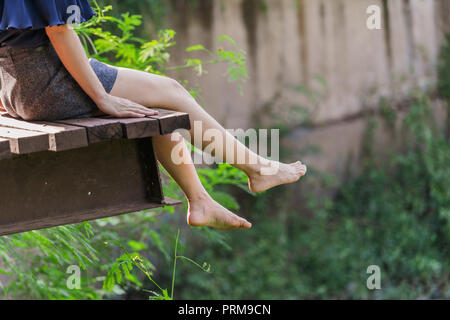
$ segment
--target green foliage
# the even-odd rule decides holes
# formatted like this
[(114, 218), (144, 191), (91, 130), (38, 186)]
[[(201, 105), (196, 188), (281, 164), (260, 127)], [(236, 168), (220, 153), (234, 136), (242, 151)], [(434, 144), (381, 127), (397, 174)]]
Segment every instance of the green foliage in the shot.
[(227, 43), (231, 44), (234, 51), (224, 50), (221, 46), (215, 53), (201, 45), (195, 45), (187, 48), (185, 52), (206, 52), (212, 59), (205, 61), (195, 58), (189, 58), (185, 59), (185, 65), (176, 67), (168, 68), (165, 70), (178, 70), (188, 68), (193, 68), (196, 72), (198, 76), (200, 76), (206, 73), (205, 66), (210, 64), (227, 63), (229, 67), (225, 75), (228, 76), (228, 82), (237, 82), (240, 93), (243, 94), (242, 83), (248, 79), (246, 64), (246, 53), (242, 50), (239, 49), (237, 44), (230, 36), (223, 35), (218, 38), (219, 43), (227, 42)]
[[(175, 2), (164, 0), (97, 0), (102, 7), (108, 5), (112, 5), (115, 9), (113, 12), (115, 16), (125, 11), (132, 11), (138, 13), (144, 12), (146, 20), (150, 20), (156, 29), (161, 29), (165, 24), (165, 18), (170, 15), (173, 11), (173, 6), (171, 5)], [(196, 8), (198, 4), (198, 0), (185, 0), (189, 8)]]
[[(168, 67), (170, 56), (169, 49), (176, 45), (175, 39), (176, 31), (168, 29), (159, 30), (157, 39), (149, 41), (144, 40), (136, 35), (136, 28), (142, 25), (142, 16), (125, 13), (116, 18), (107, 14), (112, 10), (112, 6), (100, 7), (95, 1), (97, 17), (77, 27), (76, 30), (80, 36), (88, 52), (92, 52), (91, 56), (103, 62), (122, 67), (163, 75), (169, 71), (184, 69), (192, 69), (200, 76), (207, 73), (205, 65), (223, 63), (229, 65), (227, 74), (229, 82), (236, 82), (242, 94), (242, 82), (247, 81), (246, 56), (245, 52), (239, 49), (236, 42), (231, 38), (225, 35), (219, 36), (219, 42), (226, 41), (232, 45), (232, 50), (225, 50), (220, 47), (215, 53), (201, 45), (194, 45), (186, 49), (187, 52), (201, 51), (206, 52), (210, 55), (210, 60), (204, 61), (198, 58), (190, 58), (185, 60), (185, 64), (181, 66)], [(116, 34), (111, 31), (115, 30)]]
[[(107, 291), (112, 291), (121, 292), (122, 289), (115, 287), (124, 283), (124, 280), (128, 280), (129, 283), (133, 283), (136, 287), (138, 289), (143, 286), (136, 276), (132, 274), (133, 267), (135, 267), (141, 271), (154, 286), (156, 286), (159, 292), (151, 291), (147, 291), (152, 294), (149, 299), (156, 300), (173, 300), (177, 262), (179, 260), (184, 260), (189, 262), (205, 272), (210, 273), (210, 266), (206, 262), (201, 266), (191, 259), (184, 256), (178, 255), (178, 249), (179, 243), (180, 231), (179, 229), (175, 241), (175, 245), (173, 261), (172, 281), (170, 297), (167, 289), (163, 289), (153, 278), (153, 272), (156, 268), (149, 260), (143, 257), (137, 252), (129, 253), (126, 248), (121, 245), (121, 243), (116, 243), (124, 252), (112, 265), (103, 283), (103, 289)], [(140, 250), (145, 249), (145, 245), (141, 243), (134, 243)]]
[(0, 284), (2, 291), (2, 297), (32, 297), (36, 299), (80, 299), (84, 298), (95, 299), (99, 297), (94, 288), (95, 281), (86, 277), (82, 277), (82, 285), (87, 289), (82, 292), (67, 289), (66, 282), (67, 277), (66, 270), (69, 265), (77, 264), (85, 271), (91, 264), (99, 261), (98, 252), (91, 243), (93, 233), (92, 228), (87, 222), (77, 225), (60, 227), (14, 235), (0, 237), (0, 273), (9, 277), (6, 283)]
[[(215, 277), (208, 277), (183, 270), (182, 275), (181, 294), (184, 299), (208, 298), (233, 299), (303, 299), (307, 298), (368, 299), (430, 299), (450, 297), (450, 225), (450, 143), (434, 123), (431, 103), (426, 96), (418, 94), (409, 109), (394, 142), (400, 147), (381, 157), (373, 147), (378, 120), (369, 118), (362, 169), (347, 176), (339, 185), (335, 195), (329, 196), (323, 193), (325, 181), (316, 173), (306, 177), (309, 187), (284, 188), (283, 192), (275, 191), (249, 201), (257, 220), (254, 229), (244, 234), (238, 233), (227, 235), (225, 240), (234, 248), (233, 252), (222, 251), (218, 246), (208, 246), (199, 258), (214, 262)], [(380, 265), (382, 290), (369, 291), (366, 286), (367, 267), (371, 265)], [(294, 206), (285, 204), (294, 199)]]
[(438, 62), (438, 89), (441, 96), (448, 101), (450, 101), (450, 34), (446, 34), (445, 39), (441, 51)]
[[(174, 39), (175, 35), (175, 31), (171, 30), (161, 30), (158, 35), (158, 39), (153, 40), (148, 42), (134, 35), (135, 29), (142, 24), (142, 17), (139, 15), (132, 15), (125, 13), (118, 18), (106, 15), (113, 8), (109, 6), (101, 9), (97, 8), (97, 17), (76, 28), (87, 50), (93, 52), (92, 56), (106, 63), (113, 64), (121, 67), (132, 68), (149, 72), (161, 74), (164, 67), (169, 60), (170, 56), (167, 51), (171, 47), (175, 45)], [(111, 24), (113, 28), (118, 30), (118, 35), (114, 34), (102, 27), (104, 24)]]

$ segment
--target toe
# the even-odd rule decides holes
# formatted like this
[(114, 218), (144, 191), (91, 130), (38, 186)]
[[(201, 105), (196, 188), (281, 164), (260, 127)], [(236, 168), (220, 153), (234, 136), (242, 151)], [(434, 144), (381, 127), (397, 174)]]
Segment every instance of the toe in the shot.
[(295, 170), (297, 172), (303, 171), (301, 170), (306, 167), (306, 166), (302, 164), (303, 163), (299, 161), (293, 164), (292, 165), (292, 166)]
[(246, 220), (244, 219), (242, 219), (240, 227), (242, 229), (248, 229), (252, 228), (252, 224)]
[(247, 229), (251, 228), (252, 225), (245, 219), (240, 217), (236, 215), (233, 218), (233, 222), (232, 224), (235, 228), (240, 229)]

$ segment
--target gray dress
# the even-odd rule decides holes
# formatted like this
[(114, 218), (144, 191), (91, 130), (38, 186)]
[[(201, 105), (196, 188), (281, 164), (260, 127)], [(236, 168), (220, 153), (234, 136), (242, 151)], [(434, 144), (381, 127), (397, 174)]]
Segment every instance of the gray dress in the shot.
[[(58, 120), (72, 118), (89, 117), (99, 112), (98, 108), (91, 99), (82, 89), (65, 68), (50, 42), (44, 45), (32, 48), (0, 47), (0, 95), (1, 101), (8, 114), (16, 118), (21, 118), (25, 120)], [(95, 59), (89, 59), (90, 64), (108, 93), (112, 90), (118, 74), (117, 70)]]

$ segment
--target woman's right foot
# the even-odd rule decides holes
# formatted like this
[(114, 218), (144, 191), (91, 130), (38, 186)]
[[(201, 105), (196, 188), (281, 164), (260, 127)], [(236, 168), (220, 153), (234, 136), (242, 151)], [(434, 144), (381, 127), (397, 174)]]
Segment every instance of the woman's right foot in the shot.
[(204, 226), (222, 230), (245, 229), (249, 229), (253, 226), (248, 221), (234, 214), (216, 202), (211, 197), (207, 196), (202, 199), (193, 201), (189, 201), (189, 207), (187, 219), (188, 224), (195, 227)]
[(249, 188), (252, 192), (259, 193), (281, 185), (288, 184), (296, 182), (307, 173), (307, 167), (299, 161), (295, 163), (290, 164), (286, 164), (273, 161), (269, 161), (265, 167), (267, 172), (264, 174), (263, 167), (255, 171), (249, 175)]

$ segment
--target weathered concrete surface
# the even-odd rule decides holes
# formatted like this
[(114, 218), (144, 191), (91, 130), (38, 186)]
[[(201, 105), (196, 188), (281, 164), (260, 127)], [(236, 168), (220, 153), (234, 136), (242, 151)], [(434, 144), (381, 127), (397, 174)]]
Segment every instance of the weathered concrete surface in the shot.
[[(306, 164), (311, 167), (322, 172), (331, 173), (339, 178), (344, 178), (349, 168), (354, 172), (358, 169), (362, 155), (363, 145), (367, 128), (367, 118), (357, 117), (353, 119), (345, 121), (339, 121), (335, 123), (322, 126), (310, 130), (304, 129), (299, 129), (295, 130), (280, 142), (285, 150), (291, 150), (290, 159), (282, 159), (293, 161), (300, 159)], [(393, 127), (387, 124), (381, 117), (377, 116), (374, 119), (377, 123), (374, 130), (373, 143), (372, 147), (378, 156), (383, 156), (397, 144), (402, 144), (401, 137), (401, 127), (407, 110), (403, 110), (398, 113), (397, 121)], [(444, 131), (446, 122), (446, 108), (445, 103), (441, 100), (436, 99), (432, 101), (432, 109), (435, 116), (436, 124)], [(313, 152), (304, 152), (313, 146), (317, 149)]]
[[(226, 70), (224, 66), (212, 66), (207, 76), (200, 78), (184, 73), (182, 78), (188, 78), (192, 84), (198, 83), (203, 90), (203, 106), (228, 127), (247, 127), (252, 125), (252, 114), (271, 103), (280, 113), (289, 106), (296, 105), (312, 108), (312, 103), (304, 94), (291, 90), (290, 86), (303, 84), (326, 93), (312, 114), (315, 123), (323, 123), (346, 118), (366, 108), (376, 104), (380, 95), (404, 95), (416, 85), (424, 86), (435, 81), (435, 65), (443, 33), (450, 30), (450, 5), (448, 0), (268, 0), (262, 2), (258, 0), (201, 0), (198, 8), (187, 10), (187, 1), (177, 0), (176, 13), (169, 18), (169, 25), (178, 31), (177, 41), (179, 45), (174, 52), (175, 63), (181, 63), (187, 54), (181, 50), (185, 46), (201, 43), (212, 49), (222, 46), (216, 39), (222, 34), (227, 34), (237, 41), (240, 47), (248, 53), (249, 80), (244, 86), (245, 96), (240, 96), (235, 85), (229, 84), (222, 75)], [(368, 6), (375, 4), (381, 8), (383, 30), (369, 30), (366, 26)], [(325, 92), (316, 79), (318, 75), (328, 83)]]

